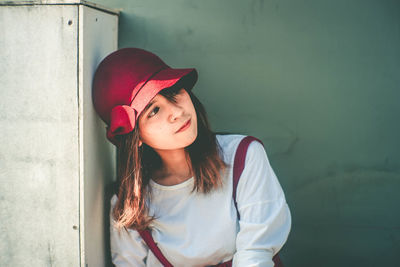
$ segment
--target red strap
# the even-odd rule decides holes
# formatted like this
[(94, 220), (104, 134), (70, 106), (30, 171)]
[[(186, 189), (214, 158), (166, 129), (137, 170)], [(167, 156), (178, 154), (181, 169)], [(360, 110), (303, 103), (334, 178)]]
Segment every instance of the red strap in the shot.
[(237, 203), (236, 198), (236, 194), (237, 186), (245, 165), (245, 161), (248, 147), (252, 141), (257, 141), (263, 144), (260, 140), (254, 137), (250, 136), (245, 136), (241, 141), (236, 151), (233, 168), (233, 188), (232, 195), (236, 209), (237, 213), (238, 219), (240, 219), (240, 215), (238, 211)]
[(159, 261), (166, 267), (173, 267), (173, 266), (164, 256), (158, 247), (156, 243), (155, 243), (150, 231), (147, 228), (146, 230), (138, 231), (140, 235), (143, 239), (149, 248)]

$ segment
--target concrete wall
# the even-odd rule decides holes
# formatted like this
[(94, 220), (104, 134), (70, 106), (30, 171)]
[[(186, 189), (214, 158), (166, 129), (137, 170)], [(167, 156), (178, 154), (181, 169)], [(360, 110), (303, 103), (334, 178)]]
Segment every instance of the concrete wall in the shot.
[(101, 59), (106, 55), (117, 48), (118, 15), (81, 5), (0, 5), (0, 129), (0, 266), (106, 266), (109, 256), (107, 222), (109, 213), (103, 209), (110, 200), (104, 198), (105, 188), (115, 177), (115, 148), (105, 140), (104, 124), (96, 115), (93, 109), (91, 95), (91, 84), (94, 71)]
[(37, 7), (0, 7), (1, 43), (1, 62), (0, 67), (1, 93), (1, 142), (0, 159), (1, 165), (0, 210), (1, 214), (0, 247), (0, 263), (5, 266), (77, 266), (79, 262), (79, 175), (78, 128), (77, 75), (75, 66), (78, 66), (76, 38), (78, 30), (75, 24), (68, 25), (68, 19), (76, 23), (77, 9), (63, 6), (53, 7), (39, 6)]
[(119, 47), (135, 46), (155, 52), (173, 67), (196, 67), (199, 71), (199, 81), (194, 90), (207, 107), (214, 130), (251, 134), (262, 139), (286, 194), (293, 216), (293, 228), (288, 241), (281, 253), (286, 266), (395, 266), (400, 260), (400, 214), (398, 210), (400, 182), (400, 128), (399, 124), (400, 104), (400, 2), (385, 0), (322, 1), (318, 0), (255, 0), (251, 1), (235, 0), (152, 0), (148, 1), (96, 0), (95, 2), (114, 8), (120, 8)]

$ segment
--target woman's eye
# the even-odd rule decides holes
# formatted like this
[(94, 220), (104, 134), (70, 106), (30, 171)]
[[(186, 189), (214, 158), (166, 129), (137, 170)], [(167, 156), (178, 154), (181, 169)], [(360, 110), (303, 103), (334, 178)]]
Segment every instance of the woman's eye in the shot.
[(149, 113), (148, 117), (152, 117), (153, 116), (157, 113), (158, 113), (159, 109), (159, 107), (155, 107), (155, 109), (154, 107), (150, 113)]

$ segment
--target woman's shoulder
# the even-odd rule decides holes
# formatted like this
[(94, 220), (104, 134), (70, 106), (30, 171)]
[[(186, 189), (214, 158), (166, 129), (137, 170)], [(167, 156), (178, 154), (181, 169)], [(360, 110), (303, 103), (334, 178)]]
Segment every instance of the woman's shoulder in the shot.
[[(224, 157), (228, 162), (234, 159), (231, 157), (235, 154), (241, 140), (247, 136), (248, 135), (236, 134), (216, 134), (216, 138), (220, 148), (222, 150)], [(258, 156), (262, 154), (266, 153), (263, 144), (259, 142), (251, 142), (248, 149), (248, 154), (252, 154)]]
[(237, 134), (216, 134), (216, 136), (217, 142), (224, 158), (224, 161), (227, 163), (231, 162), (238, 146), (240, 142), (247, 135)]
[(218, 142), (218, 143), (221, 147), (222, 148), (226, 149), (228, 148), (237, 146), (244, 137), (246, 137), (246, 135), (238, 134), (216, 134), (216, 138)]

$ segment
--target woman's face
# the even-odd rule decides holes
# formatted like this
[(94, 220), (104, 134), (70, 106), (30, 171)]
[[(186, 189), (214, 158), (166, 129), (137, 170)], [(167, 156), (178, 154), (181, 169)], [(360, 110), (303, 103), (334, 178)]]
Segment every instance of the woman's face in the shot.
[(155, 150), (172, 150), (184, 148), (193, 143), (197, 136), (197, 118), (195, 109), (190, 97), (185, 89), (181, 89), (175, 97), (176, 101), (175, 103), (170, 101), (165, 97), (160, 94), (157, 94), (141, 114), (138, 121), (140, 140)]

